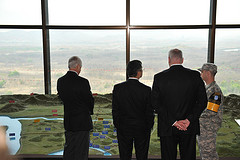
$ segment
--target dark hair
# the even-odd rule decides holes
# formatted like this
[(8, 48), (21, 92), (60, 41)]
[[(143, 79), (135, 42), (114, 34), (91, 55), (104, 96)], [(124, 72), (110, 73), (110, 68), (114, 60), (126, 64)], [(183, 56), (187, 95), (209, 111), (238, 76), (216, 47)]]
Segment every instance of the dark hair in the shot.
[(136, 77), (137, 76), (137, 72), (141, 70), (142, 68), (142, 62), (138, 60), (132, 60), (134, 61), (130, 61), (127, 66), (127, 76), (130, 77)]

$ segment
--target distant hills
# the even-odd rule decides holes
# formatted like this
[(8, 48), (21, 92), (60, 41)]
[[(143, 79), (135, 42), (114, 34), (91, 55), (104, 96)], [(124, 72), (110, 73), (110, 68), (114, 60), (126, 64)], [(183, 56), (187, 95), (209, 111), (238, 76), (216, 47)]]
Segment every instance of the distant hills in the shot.
[[(50, 30), (50, 58), (52, 73), (52, 85), (55, 90), (56, 81), (59, 76), (64, 74), (67, 69), (67, 59), (73, 55), (79, 55), (83, 61), (83, 70), (82, 75), (90, 80), (94, 92), (103, 93), (110, 93), (114, 84), (125, 79), (126, 59), (126, 43), (125, 30)], [(130, 34), (131, 35), (130, 44), (130, 60), (137, 59), (141, 60), (145, 69), (143, 77), (141, 80), (151, 86), (154, 74), (168, 68), (167, 59), (167, 54), (170, 49), (174, 48), (178, 48), (182, 49), (184, 56), (184, 66), (189, 68), (196, 69), (200, 67), (207, 61), (208, 31), (204, 29), (199, 30), (132, 30)], [(27, 77), (34, 77), (36, 81), (43, 80), (43, 59), (42, 36), (41, 30), (8, 30), (0, 29), (0, 80), (6, 82), (0, 90), (0, 94), (13, 93), (21, 93), (16, 91), (15, 82), (8, 76), (10, 72), (15, 70), (20, 73), (18, 81), (22, 87), (35, 87), (39, 87), (29, 92), (39, 92), (40, 88), (38, 84), (30, 82), (31, 86), (23, 86)], [(240, 32), (229, 32), (232, 34), (221, 36), (217, 36), (216, 43), (216, 47), (215, 62), (218, 66), (219, 71), (217, 75), (217, 82), (224, 87), (225, 94), (234, 93), (239, 94), (237, 86), (240, 86), (240, 69), (239, 65), (240, 57)], [(221, 34), (223, 30), (218, 30), (217, 33)]]

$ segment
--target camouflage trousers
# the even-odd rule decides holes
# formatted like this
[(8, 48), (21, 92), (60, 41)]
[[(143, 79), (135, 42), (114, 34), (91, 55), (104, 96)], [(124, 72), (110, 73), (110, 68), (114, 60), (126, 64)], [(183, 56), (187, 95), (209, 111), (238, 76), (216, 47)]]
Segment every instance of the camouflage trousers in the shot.
[(209, 129), (213, 127), (211, 126), (210, 128), (209, 125), (201, 125), (201, 122), (200, 125), (200, 136), (197, 136), (198, 145), (200, 153), (201, 160), (219, 160), (219, 158), (216, 149), (216, 140), (218, 128), (213, 129)]

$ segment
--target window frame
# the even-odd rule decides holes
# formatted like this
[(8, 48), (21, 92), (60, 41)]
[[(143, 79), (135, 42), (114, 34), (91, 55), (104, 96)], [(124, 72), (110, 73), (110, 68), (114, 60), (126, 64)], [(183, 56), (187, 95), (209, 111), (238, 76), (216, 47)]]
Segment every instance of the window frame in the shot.
[(42, 25), (0, 25), (0, 29), (42, 29), (43, 49), (43, 54), (44, 76), (44, 80), (45, 94), (51, 94), (51, 80), (50, 47), (50, 43), (49, 30), (54, 29), (60, 29), (83, 30), (126, 30), (126, 66), (130, 60), (130, 31), (135, 30), (164, 29), (209, 29), (208, 42), (207, 62), (214, 63), (215, 49), (215, 36), (216, 28), (226, 28), (231, 29), (236, 28), (240, 28), (240, 24), (226, 24), (216, 25), (216, 16), (217, 0), (210, 0), (210, 8), (209, 21), (209, 25), (151, 25), (144, 26), (142, 25), (131, 25), (130, 20), (130, 0), (126, 0), (126, 25), (118, 26), (114, 25), (110, 26), (86, 26), (78, 25), (80, 26), (75, 26), (67, 25), (69, 26), (61, 25), (49, 25), (48, 6), (48, 0), (41, 0), (42, 21)]

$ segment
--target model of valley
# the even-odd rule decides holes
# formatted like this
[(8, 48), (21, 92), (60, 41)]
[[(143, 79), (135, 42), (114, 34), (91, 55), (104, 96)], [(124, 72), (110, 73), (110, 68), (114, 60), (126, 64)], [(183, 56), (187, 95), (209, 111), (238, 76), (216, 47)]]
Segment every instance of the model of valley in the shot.
[[(65, 139), (63, 121), (63, 105), (57, 95), (46, 95), (33, 94), (29, 95), (0, 95), (0, 126), (5, 126), (7, 141), (9, 147), (10, 153), (14, 155), (27, 154), (62, 155)], [(117, 137), (116, 131), (113, 125), (112, 116), (112, 94), (106, 94), (104, 95), (94, 95), (95, 102), (93, 120), (93, 129), (90, 134), (89, 154), (93, 155), (110, 156), (119, 154)], [(218, 133), (217, 142), (217, 150), (220, 157), (240, 157), (240, 127), (238, 123), (240, 118), (240, 96), (236, 95), (225, 96), (223, 121), (222, 126)], [(160, 141), (158, 136), (157, 138), (157, 116), (155, 116), (155, 123), (151, 133), (151, 138), (149, 151), (149, 155), (160, 155)], [(197, 155), (199, 156), (198, 146), (197, 148)]]

